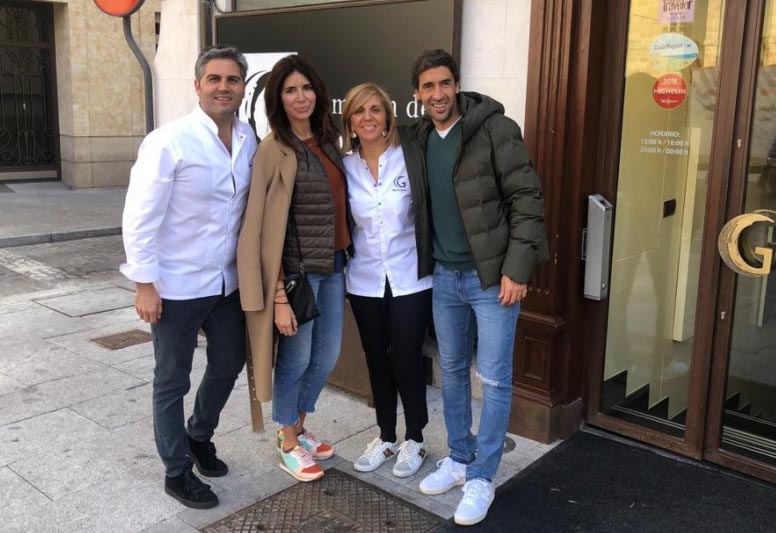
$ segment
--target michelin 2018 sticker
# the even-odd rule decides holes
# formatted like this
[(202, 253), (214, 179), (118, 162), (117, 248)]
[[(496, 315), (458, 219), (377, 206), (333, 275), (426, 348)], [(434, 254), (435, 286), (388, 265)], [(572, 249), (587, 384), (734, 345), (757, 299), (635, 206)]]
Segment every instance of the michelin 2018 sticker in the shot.
[(652, 66), (659, 71), (678, 71), (683, 69), (690, 65), (698, 58), (699, 52), (697, 44), (691, 38), (679, 33), (665, 33), (657, 36), (650, 44), (650, 54), (652, 57)]

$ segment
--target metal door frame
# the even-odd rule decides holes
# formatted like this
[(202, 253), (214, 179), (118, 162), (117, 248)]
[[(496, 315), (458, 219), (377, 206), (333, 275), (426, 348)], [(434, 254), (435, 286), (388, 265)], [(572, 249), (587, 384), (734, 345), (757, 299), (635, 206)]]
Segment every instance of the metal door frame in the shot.
[(46, 101), (47, 115), (43, 130), (48, 130), (51, 141), (51, 149), (53, 153), (53, 160), (49, 163), (0, 166), (0, 181), (34, 179), (48, 179), (61, 177), (61, 160), (58, 115), (58, 108), (56, 72), (56, 53), (54, 35), (54, 4), (39, 2), (21, 2), (14, 0), (4, 1), (4, 7), (26, 9), (37, 12), (43, 20), (43, 42), (0, 41), (0, 47), (15, 48), (33, 48), (47, 50), (50, 57), (48, 72), (49, 83), (44, 83), (44, 97)]

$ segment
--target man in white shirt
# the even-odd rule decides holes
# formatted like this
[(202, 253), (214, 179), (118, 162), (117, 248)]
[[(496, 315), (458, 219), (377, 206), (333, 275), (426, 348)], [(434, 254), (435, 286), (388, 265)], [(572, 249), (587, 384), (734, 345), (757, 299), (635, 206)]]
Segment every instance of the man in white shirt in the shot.
[[(156, 364), (153, 383), (154, 430), (157, 449), (166, 469), (165, 492), (187, 506), (204, 509), (218, 505), (217, 496), (192, 471), (192, 462), (203, 476), (225, 476), (229, 468), (218, 458), (211, 440), (221, 412), (245, 363), (245, 322), (237, 289), (236, 256), (237, 238), (249, 188), (252, 161), (257, 143), (253, 131), (234, 115), (244, 96), (247, 62), (235, 47), (219, 45), (204, 50), (196, 61), (194, 86), (200, 101), (193, 112), (151, 132), (142, 143), (132, 172), (123, 215), (123, 236), (127, 262), (121, 266), (121, 272), (136, 284), (135, 308), (140, 319), (151, 324)], [(193, 354), (200, 328), (207, 338), (207, 366), (196, 396), (193, 412), (184, 429), (183, 398), (189, 390)]]

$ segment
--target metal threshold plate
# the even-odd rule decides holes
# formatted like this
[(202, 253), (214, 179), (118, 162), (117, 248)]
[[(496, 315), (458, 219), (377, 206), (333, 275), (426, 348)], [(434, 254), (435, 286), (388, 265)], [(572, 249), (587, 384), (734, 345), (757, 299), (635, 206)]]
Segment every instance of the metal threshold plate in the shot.
[(91, 341), (109, 350), (117, 350), (132, 346), (152, 341), (151, 334), (145, 331), (137, 329), (127, 331), (101, 337), (91, 339)]
[(334, 468), (327, 470), (322, 480), (309, 483), (299, 483), (288, 489), (265, 499), (202, 529), (206, 533), (242, 533), (268, 531), (291, 532), (426, 532), (443, 523), (443, 519)]

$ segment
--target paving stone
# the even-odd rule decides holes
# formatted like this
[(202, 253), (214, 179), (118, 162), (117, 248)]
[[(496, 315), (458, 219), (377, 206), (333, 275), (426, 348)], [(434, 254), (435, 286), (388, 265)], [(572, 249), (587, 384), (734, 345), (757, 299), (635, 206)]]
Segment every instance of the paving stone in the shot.
[(0, 396), (0, 425), (4, 425), (12, 422), (41, 414), (105, 395), (117, 390), (127, 389), (144, 383), (134, 377), (111, 368), (69, 377), (42, 384), (32, 386)]
[(134, 306), (134, 294), (122, 288), (116, 287), (112, 288), (80, 292), (80, 293), (57, 297), (36, 300), (40, 304), (72, 317), (79, 317)]
[(329, 442), (337, 442), (358, 433), (375, 424), (373, 409), (369, 408), (365, 399), (350, 394), (330, 386), (326, 386), (319, 397), (316, 407), (316, 412), (310, 414), (305, 421), (305, 425)]
[(116, 286), (119, 286), (127, 290), (129, 290), (134, 292), (136, 290), (136, 286), (135, 282), (129, 280), (122, 276), (121, 275), (119, 279), (116, 283)]
[(158, 476), (153, 482), (143, 475), (144, 466), (58, 499), (43, 509), (38, 510), (35, 514), (27, 513), (17, 516), (8, 523), (10, 531), (38, 532), (43, 531), (75, 533), (136, 533), (173, 517), (185, 508), (163, 492), (163, 482)]
[(44, 339), (90, 328), (88, 321), (82, 318), (72, 318), (41, 306), (3, 315), (3, 319), (0, 323), (0, 337), (20, 339), (26, 337), (31, 337), (39, 339)]
[(538, 459), (558, 445), (560, 441), (549, 444), (544, 444), (513, 434), (508, 434), (508, 437), (512, 439), (515, 443), (515, 448), (502, 456), (502, 463), (508, 463), (516, 465), (522, 469)]
[(22, 274), (17, 273), (3, 266), (0, 266), (0, 295), (5, 296), (28, 293), (43, 289), (51, 286), (51, 283), (30, 279)]
[(131, 346), (118, 350), (108, 350), (94, 343), (90, 339), (124, 331), (135, 328), (149, 330), (146, 326), (139, 324), (128, 325), (124, 324), (102, 325), (86, 331), (82, 330), (46, 339), (53, 345), (65, 348), (72, 352), (97, 361), (106, 365), (114, 366), (121, 363), (153, 354), (153, 347), (151, 343), (147, 343)]
[(116, 369), (136, 377), (144, 381), (151, 381), (153, 377), (153, 372), (155, 364), (155, 359), (152, 353), (148, 355), (139, 357), (124, 362), (116, 363), (110, 366)]
[[(2, 297), (0, 300), (0, 315), (12, 313), (25, 310), (33, 309), (37, 308), (37, 304), (27, 299), (19, 299)], [(0, 295), (4, 294), (1, 291)]]
[(128, 390), (144, 384), (145, 382), (130, 375), (111, 368), (104, 369), (59, 380), (36, 386), (45, 390), (49, 394), (60, 400), (63, 405), (72, 405), (109, 394), (115, 391)]
[(82, 357), (62, 348), (54, 348), (37, 354), (15, 364), (11, 362), (3, 365), (3, 372), (25, 386), (35, 385), (71, 376), (92, 372), (106, 368), (104, 364)]
[(133, 306), (92, 314), (84, 317), (89, 320), (90, 327), (95, 328), (119, 325), (125, 330), (134, 329), (150, 329), (150, 327), (139, 319)]
[(65, 508), (57, 507), (51, 502), (14, 516), (4, 521), (3, 526), (3, 533), (79, 533), (87, 529), (88, 516), (82, 515), (76, 519), (72, 517), (72, 512)]
[[(117, 363), (111, 364), (114, 368), (132, 375), (144, 381), (152, 381), (153, 379), (155, 362), (152, 345), (148, 344), (146, 349), (152, 350), (148, 355), (137, 357)], [(207, 363), (207, 359), (204, 345), (201, 345), (195, 349), (192, 364), (192, 373), (204, 371)], [(244, 369), (234, 387), (238, 388), (245, 385), (245, 372)], [(94, 354), (89, 355), (109, 364), (108, 357), (104, 353)], [(120, 361), (126, 356), (133, 355), (132, 347), (127, 347), (125, 353), (119, 356)], [(135, 355), (139, 350), (134, 350)], [(117, 350), (114, 352), (119, 352), (123, 350)]]
[(56, 411), (38, 416), (28, 418), (22, 421), (6, 425), (0, 427), (0, 465), (4, 465), (30, 457), (34, 457), (55, 446), (61, 447), (99, 435), (107, 433), (105, 429), (72, 411), (68, 409), (61, 409)]
[(20, 390), (24, 386), (17, 382), (8, 376), (4, 374), (0, 374), (0, 396), (7, 393), (14, 391)]
[[(222, 411), (218, 426), (216, 429), (216, 435), (221, 436), (243, 428), (250, 428), (251, 424), (249, 397), (249, 392), (246, 386), (234, 389), (226, 405)], [(266, 422), (270, 424), (270, 430), (274, 425), (268, 417), (271, 404), (267, 403), (268, 412), (263, 412), (266, 418)]]
[(175, 517), (156, 524), (155, 525), (141, 531), (141, 533), (196, 533), (200, 530)]
[[(268, 430), (255, 434), (250, 427), (245, 427), (222, 436), (216, 436), (213, 441), (217, 448), (218, 454), (229, 466), (230, 471), (228, 476), (210, 480), (227, 490), (232, 490), (248, 480), (274, 470), (279, 470), (278, 463), (279, 459), (276, 444), (274, 429), (271, 424)], [(283, 473), (289, 477), (287, 473)]]
[[(154, 434), (153, 417), (150, 415), (145, 418), (110, 431), (110, 433), (117, 442), (122, 442), (146, 454), (157, 457), (157, 451), (154, 438)], [(154, 473), (164, 472), (160, 459)]]
[(120, 227), (122, 208), (125, 192), (121, 189), (94, 189), (83, 191), (44, 189), (37, 183), (35, 189), (19, 190), (13, 194), (5, 194), (3, 210), (0, 214), (0, 237), (5, 238), (20, 236)]
[(114, 429), (142, 419), (152, 414), (152, 385), (148, 381), (128, 390), (122, 390), (83, 402), (72, 405), (72, 410), (108, 429)]
[(151, 455), (119, 441), (112, 435), (103, 433), (95, 437), (57, 444), (49, 447), (43, 452), (12, 463), (11, 467), (20, 476), (52, 500), (56, 500), (65, 496), (106, 480), (115, 480), (121, 478), (129, 471), (135, 468), (147, 468), (155, 471), (158, 460), (155, 455)]
[(42, 390), (34, 386), (19, 389), (0, 395), (0, 427), (7, 424), (23, 420), (54, 411), (62, 407), (62, 403), (55, 398), (44, 393)]
[(0, 508), (0, 524), (12, 517), (24, 512), (28, 512), (37, 507), (49, 503), (50, 499), (43, 494), (29, 483), (8, 467), (2, 467), (0, 470), (0, 502), (4, 502)]
[(0, 339), (0, 372), (9, 372), (18, 365), (25, 365), (33, 364), (38, 359), (50, 360), (64, 357), (63, 348), (52, 344), (42, 339), (27, 336), (25, 337), (15, 337)]

